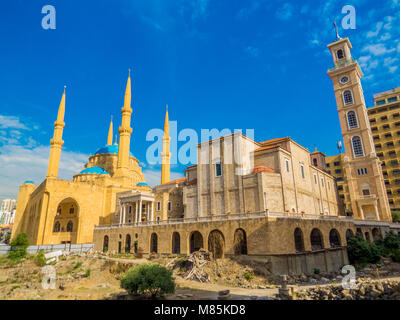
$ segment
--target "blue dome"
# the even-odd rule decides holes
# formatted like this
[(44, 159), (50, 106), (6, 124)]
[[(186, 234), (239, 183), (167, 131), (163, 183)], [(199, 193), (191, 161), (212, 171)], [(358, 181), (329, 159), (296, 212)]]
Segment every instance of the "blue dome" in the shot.
[(34, 184), (34, 182), (30, 180), (28, 180), (23, 183), (25, 184)]
[[(101, 148), (96, 151), (95, 155), (100, 154), (118, 154), (118, 145), (108, 145), (106, 146)], [(132, 153), (130, 151), (130, 156), (133, 157), (134, 157)]]
[(149, 185), (145, 182), (141, 182), (136, 185), (138, 186), (147, 186)]
[(87, 168), (81, 171), (80, 174), (110, 174), (102, 168), (100, 167), (89, 167), (91, 168)]

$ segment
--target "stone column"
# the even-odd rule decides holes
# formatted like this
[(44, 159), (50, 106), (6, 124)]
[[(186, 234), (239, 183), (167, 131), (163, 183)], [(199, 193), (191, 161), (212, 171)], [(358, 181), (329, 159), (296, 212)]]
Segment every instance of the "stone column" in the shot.
[(135, 201), (135, 213), (134, 222), (137, 223), (138, 219), (138, 201)]
[(151, 202), (151, 214), (150, 221), (154, 221), (154, 202)]
[(139, 224), (142, 220), (142, 200), (140, 200), (139, 209), (139, 215), (138, 219), (139, 218), (138, 220)]
[(122, 224), (122, 219), (123, 209), (123, 205), (121, 201), (120, 209), (119, 220), (119, 224)]

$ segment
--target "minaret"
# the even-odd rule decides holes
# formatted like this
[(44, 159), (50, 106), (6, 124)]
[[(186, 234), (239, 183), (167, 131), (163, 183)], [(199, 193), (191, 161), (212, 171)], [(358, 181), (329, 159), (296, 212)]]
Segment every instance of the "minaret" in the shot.
[(124, 105), (121, 110), (122, 116), (121, 126), (119, 128), (119, 142), (118, 159), (118, 163), (116, 172), (116, 176), (128, 176), (129, 163), (130, 145), (130, 137), (132, 132), (132, 128), (130, 127), (132, 110), (131, 105), (131, 86), (130, 69), (129, 74), (127, 82), (124, 101)]
[(161, 154), (162, 161), (161, 180), (161, 184), (164, 184), (170, 182), (170, 159), (171, 155), (170, 150), (170, 144), (169, 127), (168, 106), (167, 104), (166, 109), (165, 122), (164, 127), (163, 146), (163, 150)]
[(49, 160), (47, 174), (47, 178), (58, 178), (58, 170), (60, 161), (61, 149), (63, 145), (64, 141), (62, 139), (63, 129), (65, 125), (64, 121), (65, 109), (65, 85), (64, 90), (60, 104), (59, 108), (58, 113), (57, 119), (54, 124), (55, 126), (53, 137), (50, 142), (51, 144)]
[(112, 145), (113, 139), (113, 120), (111, 115), (111, 120), (109, 128), (107, 143), (107, 145)]
[(351, 51), (352, 47), (348, 38), (342, 39), (338, 36), (336, 41), (328, 45), (334, 61), (334, 68), (328, 70), (328, 74), (333, 82), (345, 150), (344, 164), (348, 185), (352, 210), (354, 218), (374, 220), (391, 221), (391, 214), (385, 186), (382, 171), (381, 162), (376, 153), (364, 97), (361, 81), (363, 74), (357, 61), (352, 58)]

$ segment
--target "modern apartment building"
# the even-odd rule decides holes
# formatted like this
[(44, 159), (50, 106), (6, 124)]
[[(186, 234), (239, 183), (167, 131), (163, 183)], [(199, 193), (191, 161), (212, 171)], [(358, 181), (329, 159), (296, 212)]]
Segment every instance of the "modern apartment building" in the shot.
[[(400, 87), (380, 93), (374, 95), (374, 106), (367, 109), (371, 130), (373, 135), (373, 139), (377, 155), (380, 158), (389, 202), (391, 209), (400, 209), (400, 113)], [(331, 156), (326, 158), (326, 170), (335, 177), (337, 178), (339, 196), (343, 201), (347, 212), (351, 211), (350, 206), (350, 199), (348, 186), (344, 168), (344, 154)]]

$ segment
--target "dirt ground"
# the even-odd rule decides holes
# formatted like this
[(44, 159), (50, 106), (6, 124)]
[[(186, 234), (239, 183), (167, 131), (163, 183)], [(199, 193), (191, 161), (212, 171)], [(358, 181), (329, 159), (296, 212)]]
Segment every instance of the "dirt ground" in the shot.
[[(0, 300), (92, 300), (115, 299), (132, 299), (120, 286), (120, 279), (128, 269), (142, 263), (150, 262), (146, 259), (137, 259), (132, 255), (125, 254), (104, 256), (97, 254), (90, 254), (86, 255), (75, 255), (60, 257), (59, 261), (53, 264), (56, 274), (56, 289), (44, 289), (42, 285), (43, 277), (42, 266), (37, 265), (33, 256), (28, 257), (18, 264), (11, 266), (9, 260), (5, 257), (0, 257)], [(164, 297), (166, 299), (186, 299), (190, 300), (217, 299), (219, 291), (230, 290), (232, 299), (272, 299), (278, 293), (279, 279), (268, 272), (263, 261), (251, 261), (244, 257), (240, 257), (236, 259), (221, 259), (214, 261), (210, 261), (204, 266), (204, 270), (209, 276), (210, 281), (203, 283), (191, 280), (185, 280), (182, 276), (181, 270), (175, 270), (174, 275), (177, 286), (175, 294)], [(169, 264), (174, 259), (168, 258), (150, 260), (163, 265)], [(310, 288), (318, 286), (311, 286), (307, 283), (302, 283), (299, 287)], [(176, 261), (181, 257), (175, 257)]]

